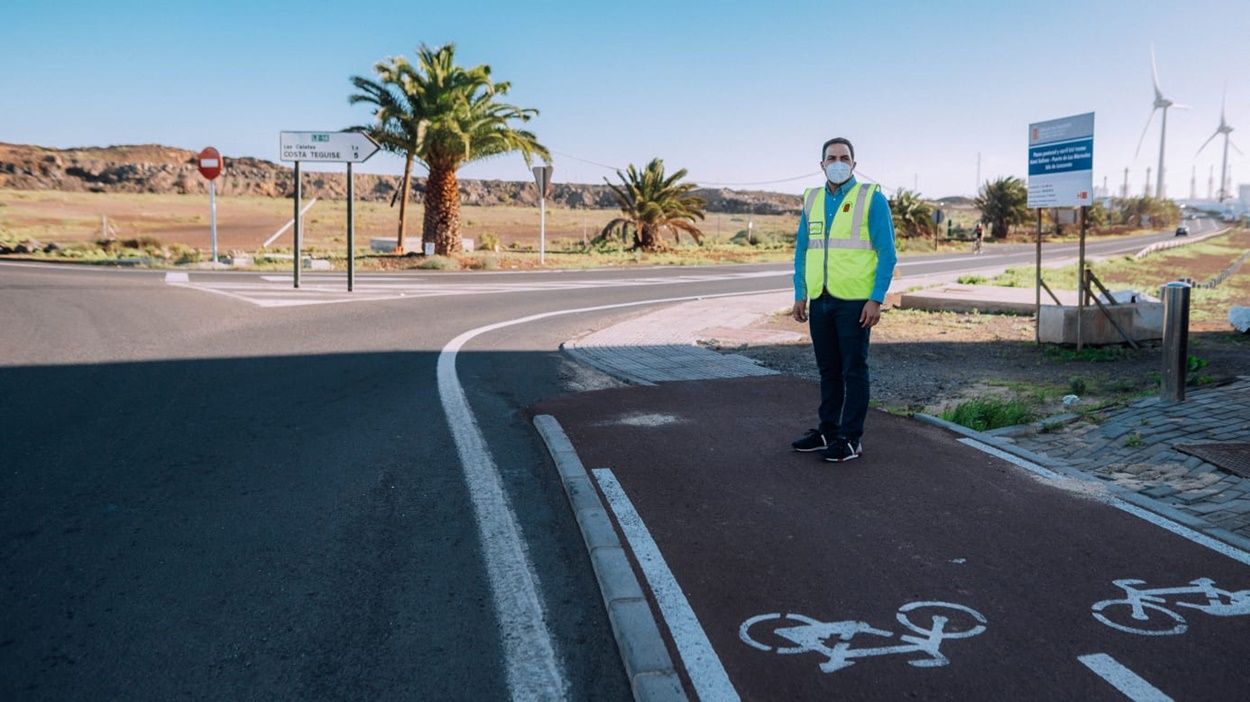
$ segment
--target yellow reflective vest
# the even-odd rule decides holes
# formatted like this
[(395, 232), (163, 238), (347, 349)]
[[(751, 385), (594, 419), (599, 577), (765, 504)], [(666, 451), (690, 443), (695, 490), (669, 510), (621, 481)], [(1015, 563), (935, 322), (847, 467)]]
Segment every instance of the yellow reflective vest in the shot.
[(878, 185), (858, 182), (846, 193), (826, 232), (825, 187), (808, 189), (804, 197), (804, 208), (808, 224), (808, 242), (805, 267), (806, 288), (808, 299), (816, 299), (826, 290), (834, 297), (851, 300), (868, 300), (872, 294), (877, 266), (877, 254), (871, 243), (868, 224), (870, 207)]

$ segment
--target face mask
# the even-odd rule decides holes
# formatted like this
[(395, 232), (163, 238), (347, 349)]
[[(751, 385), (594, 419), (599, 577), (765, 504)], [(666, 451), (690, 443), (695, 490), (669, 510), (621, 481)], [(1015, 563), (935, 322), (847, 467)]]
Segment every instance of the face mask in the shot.
[(829, 181), (836, 185), (842, 184), (850, 178), (852, 171), (851, 165), (843, 162), (834, 162), (825, 166), (825, 173)]

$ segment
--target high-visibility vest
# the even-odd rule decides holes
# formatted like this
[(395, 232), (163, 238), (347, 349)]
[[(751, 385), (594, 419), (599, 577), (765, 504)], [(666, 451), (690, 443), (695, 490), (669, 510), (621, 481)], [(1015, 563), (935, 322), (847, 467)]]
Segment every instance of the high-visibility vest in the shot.
[(825, 187), (809, 189), (805, 192), (804, 202), (808, 225), (808, 237), (805, 278), (808, 299), (816, 299), (826, 290), (834, 297), (851, 300), (868, 300), (873, 290), (877, 265), (877, 254), (871, 243), (868, 224), (870, 207), (878, 186), (856, 182), (845, 195), (829, 226), (829, 230), (825, 232)]

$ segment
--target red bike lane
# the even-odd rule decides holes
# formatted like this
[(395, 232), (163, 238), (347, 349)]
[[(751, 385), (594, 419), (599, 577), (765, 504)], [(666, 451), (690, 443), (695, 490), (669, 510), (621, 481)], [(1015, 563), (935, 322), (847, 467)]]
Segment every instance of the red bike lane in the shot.
[(613, 515), (691, 698), (795, 699), (854, 698), (989, 699), (1149, 699), (1155, 692), (1178, 699), (1232, 699), (1245, 695), (1250, 634), (1250, 555), (1217, 544), (1210, 548), (1141, 517), (1150, 515), (1107, 496), (1095, 482), (1048, 480), (962, 441), (952, 432), (878, 411), (870, 412), (861, 459), (838, 465), (789, 450), (788, 442), (811, 425), (818, 393), (814, 383), (773, 377), (621, 388), (556, 397), (530, 409), (560, 421)]

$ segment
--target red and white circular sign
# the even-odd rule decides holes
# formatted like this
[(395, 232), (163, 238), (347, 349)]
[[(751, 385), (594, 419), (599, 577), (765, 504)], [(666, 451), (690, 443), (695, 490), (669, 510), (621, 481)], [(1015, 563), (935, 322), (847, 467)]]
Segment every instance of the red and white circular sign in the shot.
[(207, 180), (212, 180), (218, 177), (221, 173), (223, 169), (223, 161), (221, 155), (215, 148), (210, 146), (202, 150), (197, 157), (197, 164), (200, 172)]

